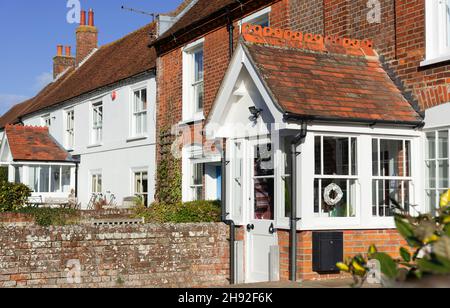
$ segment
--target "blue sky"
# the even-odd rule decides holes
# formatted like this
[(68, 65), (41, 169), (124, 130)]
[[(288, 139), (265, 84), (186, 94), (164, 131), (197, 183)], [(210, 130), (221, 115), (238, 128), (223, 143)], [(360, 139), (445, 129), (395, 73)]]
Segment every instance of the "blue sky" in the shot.
[[(37, 1), (23, 0), (0, 0), (0, 36), (1, 40), (0, 53), (0, 114), (4, 113), (14, 104), (33, 96), (52, 79), (52, 59), (56, 52), (57, 44), (70, 45), (75, 51), (75, 30), (78, 25), (68, 23), (67, 16), (70, 10), (67, 6), (68, 2), (74, 0), (41, 0)], [(149, 12), (162, 13), (174, 10), (183, 0), (79, 0), (83, 9), (93, 8), (95, 12), (95, 21), (99, 31), (99, 45), (113, 41), (135, 30), (151, 21), (152, 17), (121, 10), (122, 5)]]

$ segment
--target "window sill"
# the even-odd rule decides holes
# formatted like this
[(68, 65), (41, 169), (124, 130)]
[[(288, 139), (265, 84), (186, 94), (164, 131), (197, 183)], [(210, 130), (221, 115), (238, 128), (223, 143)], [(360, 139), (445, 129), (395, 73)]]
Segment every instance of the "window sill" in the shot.
[(141, 141), (148, 139), (148, 136), (145, 135), (143, 136), (130, 137), (125, 141), (128, 143), (134, 142)]
[(97, 148), (102, 146), (104, 145), (100, 143), (98, 144), (94, 144), (87, 146), (88, 149), (95, 148)]
[(193, 124), (199, 122), (201, 122), (205, 120), (205, 117), (203, 113), (200, 113), (196, 114), (190, 118), (185, 119), (177, 124), (181, 125), (186, 125)]
[(427, 59), (423, 61), (420, 63), (420, 67), (425, 67), (437, 64), (444, 62), (446, 62), (450, 61), (450, 54), (449, 54), (447, 55), (446, 55), (434, 58)]

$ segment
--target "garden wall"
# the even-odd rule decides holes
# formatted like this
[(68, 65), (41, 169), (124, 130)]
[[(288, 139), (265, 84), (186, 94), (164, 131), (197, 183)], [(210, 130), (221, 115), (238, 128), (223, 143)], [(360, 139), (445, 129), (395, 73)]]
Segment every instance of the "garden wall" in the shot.
[(229, 266), (228, 254), (229, 248), (227, 227), (222, 224), (188, 224), (168, 225), (144, 225), (109, 227), (93, 227), (88, 225), (46, 228), (30, 225), (26, 226), (0, 227), (0, 287), (178, 287), (224, 286), (228, 284)]

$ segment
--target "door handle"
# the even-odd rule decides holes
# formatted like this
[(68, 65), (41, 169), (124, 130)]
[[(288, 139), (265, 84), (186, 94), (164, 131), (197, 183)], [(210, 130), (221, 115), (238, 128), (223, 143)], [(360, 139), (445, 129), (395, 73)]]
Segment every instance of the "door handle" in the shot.
[(269, 233), (272, 234), (276, 233), (277, 231), (278, 230), (274, 228), (274, 225), (273, 222), (269, 228)]
[(247, 227), (247, 231), (250, 232), (255, 229), (255, 228), (254, 224), (248, 224)]

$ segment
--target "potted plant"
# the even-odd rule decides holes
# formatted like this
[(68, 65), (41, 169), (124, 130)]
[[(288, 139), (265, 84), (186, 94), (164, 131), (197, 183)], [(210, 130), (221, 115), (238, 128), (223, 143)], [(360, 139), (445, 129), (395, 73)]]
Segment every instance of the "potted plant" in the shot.
[(373, 266), (373, 259), (379, 266), (381, 282), (384, 287), (402, 287), (406, 288), (421, 287), (450, 287), (450, 190), (441, 196), (440, 206), (435, 215), (427, 214), (420, 214), (413, 216), (403, 210), (397, 202), (393, 201), (396, 209), (395, 214), (395, 220), (398, 231), (410, 247), (401, 247), (399, 253), (401, 257), (397, 260), (386, 254), (378, 251), (377, 247), (371, 246), (366, 256), (360, 255), (348, 259), (343, 263), (337, 265), (342, 271), (350, 273), (354, 279), (353, 287), (362, 287), (374, 273)]

